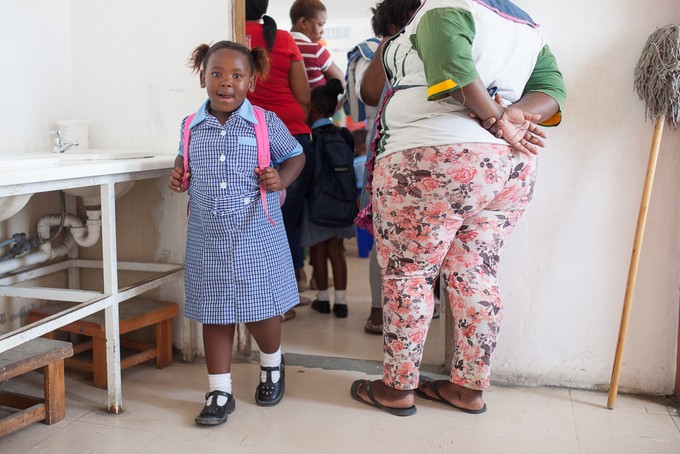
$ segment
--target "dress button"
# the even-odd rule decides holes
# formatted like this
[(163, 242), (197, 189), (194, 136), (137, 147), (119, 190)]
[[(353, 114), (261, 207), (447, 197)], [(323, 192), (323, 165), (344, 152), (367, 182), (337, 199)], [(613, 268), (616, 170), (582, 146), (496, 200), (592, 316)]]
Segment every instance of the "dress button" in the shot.
[(249, 197), (245, 197), (244, 200), (244, 204), (246, 204), (250, 203), (250, 199)]
[(227, 185), (226, 182), (221, 182), (220, 185), (221, 188), (224, 189), (228, 186)]
[(225, 136), (226, 135), (226, 131), (225, 130), (221, 130), (220, 133), (221, 136)]
[(220, 163), (221, 162), (224, 162), (226, 160), (226, 156), (222, 154), (219, 158)]

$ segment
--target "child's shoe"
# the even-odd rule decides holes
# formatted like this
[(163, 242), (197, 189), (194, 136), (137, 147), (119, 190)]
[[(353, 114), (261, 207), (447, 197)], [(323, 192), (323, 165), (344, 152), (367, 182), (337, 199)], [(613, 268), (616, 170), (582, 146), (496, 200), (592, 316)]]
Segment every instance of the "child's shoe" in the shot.
[(337, 304), (337, 303), (333, 305), (333, 312), (337, 318), (347, 318), (348, 314), (348, 305), (346, 304)]
[[(229, 414), (235, 410), (235, 400), (231, 394), (226, 392), (216, 390), (205, 394), (206, 404), (200, 414), (195, 418), (195, 422), (200, 425), (217, 425), (226, 422)], [(217, 405), (218, 396), (223, 396), (227, 398), (225, 405)], [(209, 404), (207, 403), (209, 398), (211, 399)]]
[[(285, 388), (285, 368), (284, 359), (282, 355), (280, 367), (266, 367), (260, 366), (260, 370), (266, 372), (266, 378), (265, 382), (260, 382), (256, 388), (255, 399), (258, 406), (273, 406), (279, 403), (284, 394)], [(274, 383), (272, 377), (272, 372), (279, 371), (280, 375), (278, 382)]]
[(323, 314), (326, 314), (331, 312), (330, 303), (329, 301), (325, 301), (316, 299), (311, 303), (311, 308), (316, 311)]

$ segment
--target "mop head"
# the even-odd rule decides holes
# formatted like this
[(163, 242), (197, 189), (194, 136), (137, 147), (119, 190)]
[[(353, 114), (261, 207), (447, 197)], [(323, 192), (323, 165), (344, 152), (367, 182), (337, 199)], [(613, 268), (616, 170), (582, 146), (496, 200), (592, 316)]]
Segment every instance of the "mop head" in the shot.
[(680, 25), (671, 24), (655, 31), (648, 39), (646, 43), (634, 72), (634, 87), (641, 100), (646, 103), (646, 117), (653, 120), (657, 119), (660, 115), (665, 114), (666, 120), (672, 129), (676, 129), (680, 121)]

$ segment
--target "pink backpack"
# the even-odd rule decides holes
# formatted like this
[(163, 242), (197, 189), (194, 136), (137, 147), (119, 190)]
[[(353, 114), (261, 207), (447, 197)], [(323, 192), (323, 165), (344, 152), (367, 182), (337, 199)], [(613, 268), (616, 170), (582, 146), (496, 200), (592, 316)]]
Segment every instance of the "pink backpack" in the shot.
[[(257, 146), (258, 158), (258, 166), (261, 171), (270, 165), (270, 146), (264, 110), (256, 106), (252, 106), (257, 122), (254, 126)], [(187, 190), (189, 183), (188, 178), (185, 176), (189, 169), (189, 153), (190, 131), (190, 126), (196, 114), (195, 113), (188, 116), (185, 122), (183, 131), (184, 169), (184, 174), (182, 178), (181, 186)], [(264, 210), (271, 224), (275, 226), (275, 221), (270, 217), (267, 209), (266, 190), (265, 186), (261, 182), (260, 187), (260, 194)], [(285, 189), (280, 192), (280, 205), (283, 205), (286, 195)]]

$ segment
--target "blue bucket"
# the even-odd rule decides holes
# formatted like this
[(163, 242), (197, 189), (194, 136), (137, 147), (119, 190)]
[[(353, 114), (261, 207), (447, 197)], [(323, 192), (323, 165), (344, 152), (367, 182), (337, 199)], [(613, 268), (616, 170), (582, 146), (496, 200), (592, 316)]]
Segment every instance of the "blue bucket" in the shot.
[(372, 250), (374, 240), (373, 237), (367, 230), (356, 227), (357, 235), (358, 254), (360, 258), (368, 258), (371, 248)]

